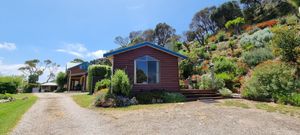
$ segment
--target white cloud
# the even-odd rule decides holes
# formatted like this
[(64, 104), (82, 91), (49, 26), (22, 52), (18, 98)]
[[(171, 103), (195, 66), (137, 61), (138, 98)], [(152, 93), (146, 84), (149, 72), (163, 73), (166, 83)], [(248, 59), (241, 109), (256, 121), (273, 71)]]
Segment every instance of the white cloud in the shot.
[(81, 58), (91, 58), (96, 59), (94, 58), (99, 58), (103, 57), (103, 54), (108, 51), (104, 50), (99, 50), (92, 52), (94, 51), (89, 51), (85, 46), (84, 44), (78, 43), (67, 43), (69, 44), (65, 44), (63, 48), (55, 50), (58, 52), (62, 52), (65, 53)]
[(87, 57), (88, 55), (88, 57), (97, 58), (102, 58), (104, 53), (108, 52), (105, 50), (96, 50), (98, 51), (88, 53)]
[(0, 43), (0, 49), (8, 50), (11, 51), (16, 49), (16, 47), (15, 43), (2, 42), (4, 43)]
[(22, 75), (22, 71), (21, 73), (18, 69), (24, 65), (22, 64), (7, 64), (3, 63), (2, 59), (0, 59), (0, 74), (3, 75)]
[(84, 57), (84, 53), (85, 55), (88, 51), (83, 44), (79, 43), (68, 43), (70, 44), (65, 44), (63, 48), (62, 49), (58, 49), (55, 51), (60, 52), (62, 52), (67, 53), (73, 55), (77, 57), (83, 58)]

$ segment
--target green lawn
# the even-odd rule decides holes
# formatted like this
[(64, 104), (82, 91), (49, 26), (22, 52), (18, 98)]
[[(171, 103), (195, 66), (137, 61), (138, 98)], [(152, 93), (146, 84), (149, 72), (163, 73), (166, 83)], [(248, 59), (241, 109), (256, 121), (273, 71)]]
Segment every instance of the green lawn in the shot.
[(81, 94), (77, 94), (79, 95), (73, 95), (72, 97), (75, 102), (80, 106), (84, 108), (94, 109), (102, 111), (126, 111), (135, 110), (151, 108), (157, 108), (169, 105), (168, 103), (164, 104), (156, 104), (138, 105), (133, 105), (125, 107), (106, 108), (99, 107), (95, 107), (94, 108), (93, 103), (96, 97), (95, 95)]
[(93, 101), (95, 100), (96, 96), (92, 95), (84, 94), (79, 94), (77, 95), (73, 95), (72, 97), (75, 102), (80, 106), (84, 108), (88, 108), (92, 107)]
[[(13, 97), (17, 99), (16, 100), (12, 102), (4, 103), (0, 103), (0, 135), (4, 135), (11, 131), (13, 128), (21, 118), (24, 113), (36, 102), (37, 98), (37, 97), (32, 94), (14, 94)], [(28, 97), (28, 99), (23, 100), (21, 99), (25, 97)]]

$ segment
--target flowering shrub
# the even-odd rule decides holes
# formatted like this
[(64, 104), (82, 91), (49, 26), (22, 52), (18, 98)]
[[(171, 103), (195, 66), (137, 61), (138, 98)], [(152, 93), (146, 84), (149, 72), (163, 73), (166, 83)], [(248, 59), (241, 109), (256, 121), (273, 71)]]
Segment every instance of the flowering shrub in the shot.
[(253, 29), (253, 26), (251, 25), (244, 25), (243, 24), (242, 29), (247, 32)]
[(262, 29), (267, 27), (271, 27), (277, 24), (279, 22), (276, 20), (271, 20), (267, 21), (256, 24), (257, 27)]
[(208, 41), (211, 42), (216, 42), (217, 38), (216, 40), (216, 36), (212, 36), (208, 38)]

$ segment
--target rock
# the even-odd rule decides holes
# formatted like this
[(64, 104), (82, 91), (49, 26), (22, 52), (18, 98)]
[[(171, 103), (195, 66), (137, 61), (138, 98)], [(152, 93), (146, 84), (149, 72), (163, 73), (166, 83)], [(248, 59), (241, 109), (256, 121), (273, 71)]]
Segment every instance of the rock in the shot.
[(109, 98), (105, 100), (105, 101), (99, 104), (103, 107), (115, 107), (116, 105), (116, 100), (112, 98)]
[(131, 105), (130, 99), (128, 97), (120, 96), (116, 96), (116, 103), (118, 104), (115, 104), (119, 107), (127, 106)]
[(135, 98), (137, 97), (132, 97), (134, 98), (130, 99), (130, 104), (133, 105), (137, 105), (138, 103), (137, 99)]
[(12, 100), (6, 99), (0, 99), (0, 103), (12, 102), (10, 101)]
[(156, 103), (156, 99), (153, 98), (152, 100), (152, 104)]

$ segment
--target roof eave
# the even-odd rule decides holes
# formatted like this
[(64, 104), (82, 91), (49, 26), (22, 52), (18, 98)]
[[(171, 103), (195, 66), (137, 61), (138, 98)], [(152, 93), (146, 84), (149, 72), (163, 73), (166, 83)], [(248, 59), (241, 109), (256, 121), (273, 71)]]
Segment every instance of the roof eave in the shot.
[(148, 46), (153, 48), (164, 52), (177, 57), (182, 59), (186, 59), (187, 57), (176, 52), (174, 52), (165, 48), (159, 46), (150, 42), (145, 42), (132, 46), (118, 50), (111, 52), (103, 54), (103, 57), (107, 57), (108, 58), (113, 56), (114, 55), (128, 51), (139, 48), (144, 46)]

